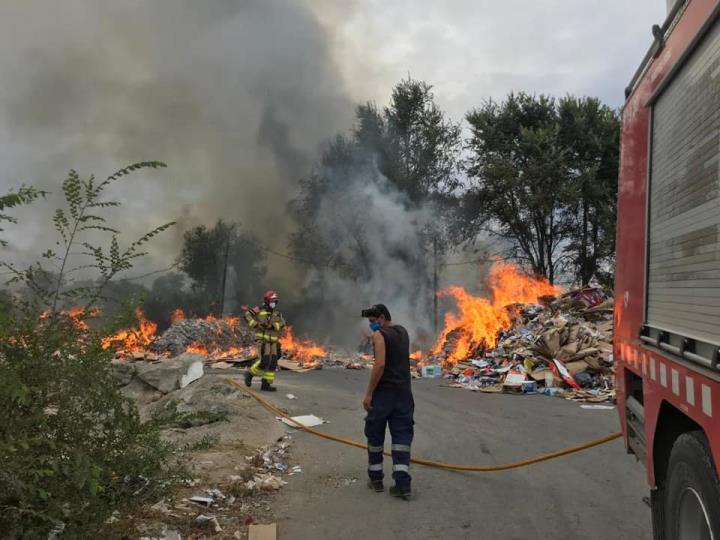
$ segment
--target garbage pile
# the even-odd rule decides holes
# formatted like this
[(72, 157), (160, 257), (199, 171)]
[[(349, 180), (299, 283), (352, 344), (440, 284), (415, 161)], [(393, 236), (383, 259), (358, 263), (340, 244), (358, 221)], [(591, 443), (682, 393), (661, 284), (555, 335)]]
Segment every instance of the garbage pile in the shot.
[(614, 361), (612, 353), (612, 323), (613, 300), (602, 288), (595, 287), (571, 291), (558, 297), (543, 297), (542, 303), (507, 306), (513, 321), (512, 327), (499, 333), (497, 344), (494, 348), (477, 347), (468, 358), (455, 364), (447, 364), (448, 352), (453, 350), (454, 341), (461, 339), (460, 332), (452, 332), (447, 336), (445, 345), (440, 352), (424, 361), (419, 361), (417, 366), (421, 376), (441, 376), (439, 366), (443, 367), (442, 376), (452, 380), (451, 386), (484, 392), (508, 392), (525, 393), (540, 392), (576, 400), (598, 402), (614, 400)]
[(174, 357), (186, 351), (213, 355), (215, 351), (232, 351), (240, 348), (252, 346), (254, 342), (254, 333), (236, 317), (225, 317), (223, 318), (191, 319), (178, 320), (150, 345), (150, 350), (158, 354), (168, 354)]

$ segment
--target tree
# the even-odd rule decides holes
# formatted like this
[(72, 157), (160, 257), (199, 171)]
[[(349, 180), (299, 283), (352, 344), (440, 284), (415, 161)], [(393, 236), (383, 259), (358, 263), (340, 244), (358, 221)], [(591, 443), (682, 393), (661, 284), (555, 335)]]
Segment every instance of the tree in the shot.
[[(232, 290), (234, 298), (241, 304), (250, 302), (260, 294), (265, 273), (266, 253), (252, 233), (242, 230), (238, 224), (228, 224), (220, 219), (214, 227), (209, 229), (205, 226), (200, 226), (185, 232), (183, 246), (179, 261), (179, 268), (193, 280), (191, 287), (196, 292), (203, 291), (207, 299), (206, 310), (220, 314), (224, 293), (227, 297), (227, 291)], [(196, 313), (201, 316), (208, 313)]]
[(544, 96), (537, 97), (520, 93), (509, 95), (505, 102), (499, 103), (490, 100), (466, 116), (472, 130), (468, 145), (471, 154), (466, 164), (469, 186), (461, 198), (460, 211), (455, 229), (462, 240), (473, 239), (482, 230), (487, 230), (511, 243), (511, 255), (528, 266), (535, 273), (554, 281), (570, 225), (569, 215), (566, 209), (568, 196), (567, 152), (559, 142), (559, 130), (557, 108), (554, 99)]
[(602, 104), (595, 98), (578, 98), (570, 96), (559, 101), (560, 141), (568, 151), (572, 197), (571, 210), (574, 215), (575, 226), (570, 229), (570, 242), (566, 251), (571, 255), (576, 278), (580, 284), (587, 285), (594, 276), (607, 285), (612, 279), (612, 265), (615, 249), (616, 206), (619, 153), (620, 120), (616, 111)]
[(451, 191), (457, 184), (456, 174), (460, 141), (460, 126), (446, 119), (445, 114), (435, 102), (431, 84), (409, 78), (403, 80), (394, 87), (389, 105), (380, 112), (376, 106), (370, 103), (358, 106), (356, 110), (356, 126), (353, 132), (353, 140), (358, 150), (377, 160), (378, 170), (416, 205), (424, 202), (430, 195)]
[(470, 156), (465, 165), (470, 185), (460, 198), (460, 210), (454, 230), (461, 240), (473, 239), (484, 229), (508, 242), (510, 255), (552, 282), (569, 271), (580, 284), (587, 284), (593, 276), (607, 278), (614, 248), (615, 204), (619, 135), (619, 120), (616, 113), (593, 98), (577, 98), (569, 96), (558, 101), (550, 97), (511, 93), (503, 103), (490, 101), (466, 115), (472, 131), (468, 146)]
[(328, 309), (340, 308), (362, 296), (385, 294), (394, 296), (397, 303), (406, 302), (408, 310), (430, 314), (429, 305), (433, 297), (431, 269), (434, 260), (431, 254), (434, 240), (443, 234), (443, 214), (439, 209), (439, 202), (456, 187), (461, 140), (459, 125), (448, 120), (434, 100), (431, 85), (407, 78), (395, 86), (388, 107), (380, 108), (370, 103), (356, 107), (356, 124), (349, 133), (338, 136), (328, 144), (312, 175), (300, 181), (300, 194), (290, 203), (290, 211), (298, 226), (290, 241), (290, 251), (307, 272), (303, 297), (304, 322), (312, 327), (311, 317), (317, 316), (317, 326), (327, 330)]

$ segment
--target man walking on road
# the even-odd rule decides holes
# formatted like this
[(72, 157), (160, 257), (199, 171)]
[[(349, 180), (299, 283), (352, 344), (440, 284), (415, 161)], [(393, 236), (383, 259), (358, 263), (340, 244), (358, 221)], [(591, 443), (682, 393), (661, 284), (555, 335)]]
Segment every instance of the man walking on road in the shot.
[(393, 477), (395, 484), (390, 490), (390, 495), (408, 500), (411, 495), (411, 477), (409, 473), (411, 444), (414, 432), (414, 402), (411, 389), (411, 380), (409, 358), (409, 339), (407, 331), (401, 325), (393, 325), (388, 308), (382, 304), (376, 304), (370, 308), (362, 311), (362, 316), (368, 318), (370, 327), (373, 332), (374, 362), (363, 406), (367, 412), (365, 423), (365, 434), (367, 438), (369, 463), (368, 470), (370, 488), (378, 492), (384, 491), (383, 454), (386, 426), (389, 425), (392, 442)]

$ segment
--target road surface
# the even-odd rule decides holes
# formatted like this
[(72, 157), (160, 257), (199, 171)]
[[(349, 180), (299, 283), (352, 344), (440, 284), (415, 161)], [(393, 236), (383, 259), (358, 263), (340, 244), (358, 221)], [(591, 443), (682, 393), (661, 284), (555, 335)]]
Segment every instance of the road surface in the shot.
[[(304, 540), (333, 539), (526, 539), (626, 539), (641, 540), (650, 538), (650, 510), (642, 500), (647, 494), (643, 467), (625, 453), (620, 440), (581, 453), (513, 471), (493, 473), (458, 473), (413, 466), (414, 499), (408, 502), (370, 491), (366, 486), (366, 456), (364, 451), (293, 430), (294, 462), (301, 464), (302, 473), (291, 477), (277, 498), (276, 512), (280, 539)], [(583, 410), (578, 403), (540, 395), (519, 396), (477, 393), (446, 387), (446, 380), (413, 380), (416, 406), (414, 456), (462, 464), (496, 464), (517, 460), (565, 447), (619, 430), (616, 410)], [(363, 414), (361, 403), (369, 371), (327, 369), (301, 374), (280, 372), (278, 379), (279, 392), (271, 399), (295, 415), (314, 414), (330, 422), (319, 429), (363, 441)], [(385, 457), (386, 487), (390, 484), (390, 459)], [(286, 393), (294, 394), (298, 399), (288, 400)]]

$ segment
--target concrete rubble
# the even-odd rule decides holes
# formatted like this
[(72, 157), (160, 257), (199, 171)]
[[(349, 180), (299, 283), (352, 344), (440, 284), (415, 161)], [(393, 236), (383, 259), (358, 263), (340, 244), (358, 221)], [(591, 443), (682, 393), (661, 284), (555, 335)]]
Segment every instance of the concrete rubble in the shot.
[(166, 394), (184, 388), (192, 382), (202, 377), (204, 373), (204, 358), (198, 354), (185, 353), (174, 358), (155, 362), (139, 362), (119, 360), (113, 360), (112, 365), (113, 375), (118, 385), (126, 387), (136, 380), (156, 390), (162, 394)]

